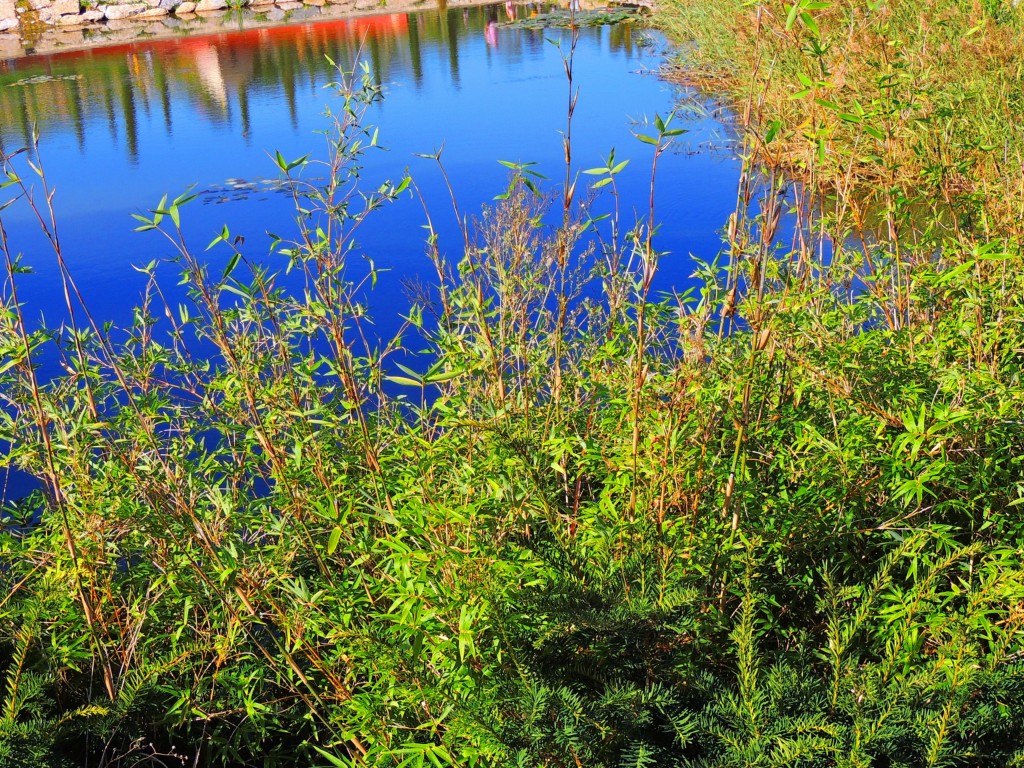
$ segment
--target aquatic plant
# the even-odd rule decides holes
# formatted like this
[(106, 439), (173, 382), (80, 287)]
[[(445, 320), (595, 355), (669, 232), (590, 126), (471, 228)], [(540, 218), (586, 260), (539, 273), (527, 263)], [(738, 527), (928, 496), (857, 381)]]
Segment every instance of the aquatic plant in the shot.
[(575, 26), (585, 27), (606, 26), (625, 23), (637, 23), (645, 20), (649, 11), (644, 8), (616, 8), (611, 10), (589, 11), (552, 11), (501, 23), (504, 26), (528, 29), (545, 29)]

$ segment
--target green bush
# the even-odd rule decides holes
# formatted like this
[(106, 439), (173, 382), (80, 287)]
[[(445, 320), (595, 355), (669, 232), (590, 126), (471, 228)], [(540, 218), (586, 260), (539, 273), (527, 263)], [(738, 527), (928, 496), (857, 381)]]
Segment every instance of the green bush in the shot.
[[(167, 303), (155, 277), (132, 326), (120, 333), (85, 318), (79, 328), (32, 330), (16, 295), (22, 269), (3, 240), (10, 280), (0, 324), (7, 461), (39, 478), (43, 491), (5, 510), (0, 632), (5, 644), (0, 753), (11, 764), (93, 764), (492, 766), (1000, 766), (1020, 764), (1024, 586), (1020, 550), (1023, 254), (1010, 236), (924, 242), (864, 238), (862, 250), (821, 246), (833, 233), (807, 205), (796, 216), (809, 241), (786, 250), (777, 241), (780, 174), (747, 164), (741, 202), (767, 189), (761, 216), (735, 215), (726, 230), (725, 263), (698, 264), (696, 290), (664, 298), (650, 294), (658, 259), (652, 222), (593, 224), (563, 196), (562, 225), (551, 227), (529, 166), (513, 166), (509, 188), (466, 235), (462, 260), (449, 268), (430, 233), (437, 286), (411, 305), (398, 338), (369, 344), (363, 295), (375, 268), (359, 271), (351, 238), (362, 219), (409, 189), (408, 179), (360, 193), (359, 158), (371, 143), (361, 114), (379, 94), (367, 79), (346, 81), (319, 187), (301, 181), (308, 161), (278, 159), (301, 208), (294, 241), (274, 243), (305, 289), (291, 294), (225, 230), (215, 240), (227, 263), (215, 270), (188, 251), (180, 232), (189, 195), (162, 202), (140, 223), (178, 248), (188, 304)], [(58, 355), (68, 374), (41, 382), (35, 362)], [(657, 119), (652, 170), (677, 129)], [(611, 159), (594, 174), (612, 182), (619, 166)], [(9, 188), (29, 192), (11, 163)], [(57, 268), (75, 285), (56, 248)]]

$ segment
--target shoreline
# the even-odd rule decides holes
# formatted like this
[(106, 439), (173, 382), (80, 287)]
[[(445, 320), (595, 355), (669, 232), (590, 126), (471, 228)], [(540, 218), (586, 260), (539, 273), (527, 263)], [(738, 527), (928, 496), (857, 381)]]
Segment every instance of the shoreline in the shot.
[[(198, 4), (189, 0), (148, 0), (141, 2), (102, 6), (76, 14), (52, 15), (47, 22), (39, 21), (39, 10), (18, 11), (21, 25), (6, 30), (0, 29), (0, 71), (16, 68), (18, 60), (68, 52), (85, 51), (138, 43), (194, 38), (230, 32), (264, 29), (322, 21), (351, 19), (398, 13), (406, 13), (438, 7), (465, 8), (493, 4), (493, 0), (325, 0), (201, 0)], [(55, 7), (66, 0), (17, 0), (19, 4)], [(583, 10), (604, 9), (610, 4), (596, 0), (586, 0), (580, 4)], [(14, 0), (0, 0), (0, 25), (3, 21), (3, 4), (13, 4)], [(95, 18), (102, 8), (117, 18)], [(125, 9), (132, 11), (129, 15), (121, 16)]]

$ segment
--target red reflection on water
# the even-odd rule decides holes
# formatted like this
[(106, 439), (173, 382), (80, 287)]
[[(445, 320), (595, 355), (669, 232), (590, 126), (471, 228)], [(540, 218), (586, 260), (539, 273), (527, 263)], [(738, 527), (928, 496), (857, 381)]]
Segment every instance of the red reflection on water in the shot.
[(408, 16), (404, 12), (391, 14), (329, 20), (318, 19), (303, 23), (243, 30), (225, 31), (190, 37), (134, 42), (30, 56), (8, 61), (0, 61), (0, 72), (52, 65), (79, 60), (100, 59), (118, 56), (136, 56), (148, 53), (157, 53), (163, 56), (182, 56), (190, 58), (189, 54), (204, 55), (214, 44), (222, 50), (239, 52), (257, 49), (269, 41), (282, 42), (309, 40), (324, 42), (335, 40), (340, 36), (357, 41), (367, 38), (400, 38), (408, 35)]

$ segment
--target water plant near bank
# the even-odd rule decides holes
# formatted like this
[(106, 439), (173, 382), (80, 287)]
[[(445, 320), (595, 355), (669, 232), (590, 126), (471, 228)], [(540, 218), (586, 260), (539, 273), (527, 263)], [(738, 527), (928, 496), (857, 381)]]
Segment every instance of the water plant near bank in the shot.
[(505, 23), (506, 26), (528, 29), (544, 29), (575, 26), (590, 27), (624, 24), (642, 23), (650, 13), (649, 9), (641, 6), (626, 6), (619, 8), (610, 5), (609, 9), (582, 11), (573, 10), (565, 11), (557, 10), (526, 17)]
[[(656, 295), (657, 213), (593, 221), (575, 204), (573, 174), (551, 200), (532, 166), (513, 162), (508, 189), (462, 233), (461, 260), (450, 265), (429, 222), (425, 256), (437, 267), (434, 287), (414, 290), (399, 337), (375, 343), (364, 296), (376, 273), (353, 246), (361, 220), (417, 186), (409, 179), (361, 190), (358, 163), (376, 135), (360, 118), (378, 91), (369, 78), (347, 82), (324, 166), (278, 157), (300, 210), (295, 234), (277, 241), (275, 270), (224, 229), (210, 246), (230, 254), (216, 271), (185, 246), (189, 194), (161, 201), (139, 225), (176, 248), (189, 301), (169, 301), (154, 264), (148, 299), (129, 328), (107, 327), (79, 304), (44, 197), (40, 213), (66, 284), (73, 326), (38, 330), (24, 319), (17, 252), (0, 231), (9, 276), (0, 336), (8, 461), (41, 479), (42, 491), (4, 510), (1, 628), (5, 644), (0, 760), (13, 765), (164, 765), (912, 766), (1020, 764), (1024, 742), (1022, 507), (1021, 330), (1024, 283), (1019, 242), (981, 199), (956, 219), (870, 196), (878, 177), (853, 175), (847, 188), (794, 174), (799, 162), (758, 163), (762, 122), (744, 117), (749, 155), (721, 255), (697, 263), (695, 289)], [(638, 135), (651, 149), (651, 181), (679, 123), (660, 117)], [(581, 175), (616, 201), (620, 159)], [(28, 195), (25, 162), (11, 157), (7, 191)], [(67, 375), (42, 382), (34, 362), (56, 355)], [(775, 134), (798, 151), (801, 133), (782, 122)], [(304, 276), (302, 291), (281, 287), (283, 270)]]

